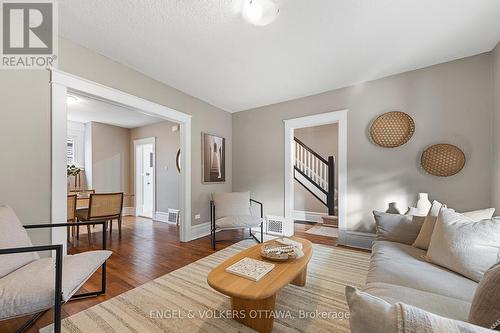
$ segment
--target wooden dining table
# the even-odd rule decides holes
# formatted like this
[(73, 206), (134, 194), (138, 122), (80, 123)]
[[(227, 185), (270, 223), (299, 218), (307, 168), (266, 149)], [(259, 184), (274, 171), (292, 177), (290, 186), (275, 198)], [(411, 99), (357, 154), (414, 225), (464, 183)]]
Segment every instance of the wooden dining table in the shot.
[[(88, 209), (89, 205), (90, 197), (90, 193), (86, 192), (88, 193), (77, 193), (77, 204), (76, 206), (77, 210), (80, 209)], [(124, 194), (124, 207), (130, 205), (130, 201), (134, 196), (134, 194)]]

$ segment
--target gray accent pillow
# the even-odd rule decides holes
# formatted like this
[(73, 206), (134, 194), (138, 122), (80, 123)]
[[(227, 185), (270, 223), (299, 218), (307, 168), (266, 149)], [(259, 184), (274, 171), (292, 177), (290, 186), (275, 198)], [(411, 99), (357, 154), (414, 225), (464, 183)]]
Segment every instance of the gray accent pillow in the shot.
[(350, 312), (349, 320), (351, 333), (397, 333), (397, 316), (396, 307), (381, 299), (352, 287), (346, 285), (345, 293)]
[(376, 224), (376, 228), (377, 240), (383, 240), (396, 242), (405, 244), (412, 245), (417, 237), (424, 222), (425, 217), (409, 215), (393, 214), (375, 211), (373, 211)]
[(484, 275), (477, 288), (471, 306), (468, 321), (473, 324), (481, 326), (486, 328), (500, 330), (500, 262), (490, 268)]

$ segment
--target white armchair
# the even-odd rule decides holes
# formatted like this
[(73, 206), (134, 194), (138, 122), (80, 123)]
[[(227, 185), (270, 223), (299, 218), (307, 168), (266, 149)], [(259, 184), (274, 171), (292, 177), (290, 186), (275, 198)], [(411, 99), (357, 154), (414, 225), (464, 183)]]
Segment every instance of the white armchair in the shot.
[[(111, 256), (111, 251), (105, 250), (106, 244), (106, 221), (97, 221), (87, 222), (91, 224), (101, 224), (103, 228), (103, 250), (86, 252), (74, 255), (63, 256), (61, 244), (57, 245), (33, 246), (25, 229), (51, 228), (73, 226), (71, 223), (27, 225), (23, 226), (12, 209), (5, 205), (0, 205), (0, 321), (27, 315), (35, 315), (16, 332), (24, 332), (47, 310), (54, 307), (54, 333), (61, 333), (61, 307), (63, 303), (73, 299), (100, 295), (105, 293), (106, 285), (106, 260)], [(100, 268), (102, 268), (102, 279), (101, 290), (75, 295), (79, 288)], [(55, 251), (55, 258), (40, 258), (36, 251)]]
[[(231, 193), (213, 193), (210, 205), (211, 231), (212, 247), (215, 251), (217, 241), (216, 238), (216, 232), (220, 230), (241, 229), (249, 229), (249, 236), (259, 242), (263, 242), (263, 204), (250, 198), (250, 192), (233, 192)], [(260, 206), (260, 217), (253, 216), (251, 210), (251, 204), (256, 204)], [(252, 228), (260, 226), (260, 241), (252, 232)]]

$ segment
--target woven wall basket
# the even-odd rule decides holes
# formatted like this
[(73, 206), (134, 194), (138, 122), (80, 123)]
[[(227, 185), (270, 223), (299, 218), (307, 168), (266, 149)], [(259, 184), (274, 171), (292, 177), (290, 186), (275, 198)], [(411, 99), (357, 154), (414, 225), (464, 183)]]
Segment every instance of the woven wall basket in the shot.
[(385, 148), (391, 148), (398, 147), (408, 142), (415, 132), (415, 124), (412, 118), (406, 113), (398, 111), (391, 111), (393, 112), (388, 112), (381, 115), (375, 119), (370, 128), (370, 136), (374, 143)]
[(421, 164), (424, 170), (430, 174), (435, 176), (446, 177), (454, 175), (461, 171), (465, 165), (466, 160), (464, 152), (459, 148), (450, 144), (437, 144), (429, 147), (422, 153), (421, 160)]

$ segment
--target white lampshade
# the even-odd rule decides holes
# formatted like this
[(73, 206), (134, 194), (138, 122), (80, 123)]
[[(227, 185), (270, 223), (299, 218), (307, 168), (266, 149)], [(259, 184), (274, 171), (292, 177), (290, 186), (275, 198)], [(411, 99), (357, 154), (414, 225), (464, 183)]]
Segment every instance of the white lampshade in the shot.
[(242, 16), (250, 23), (257, 26), (263, 26), (269, 24), (275, 20), (279, 12), (279, 8), (274, 0), (245, 0), (242, 11)]

